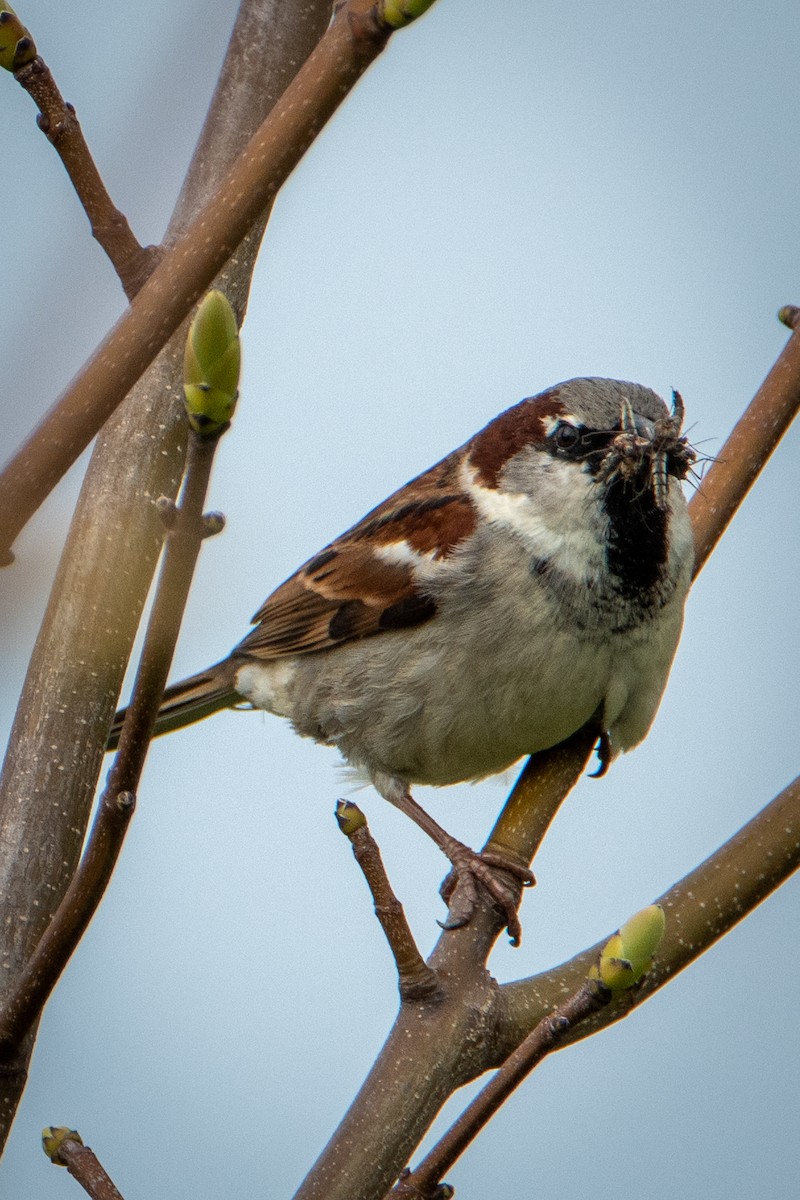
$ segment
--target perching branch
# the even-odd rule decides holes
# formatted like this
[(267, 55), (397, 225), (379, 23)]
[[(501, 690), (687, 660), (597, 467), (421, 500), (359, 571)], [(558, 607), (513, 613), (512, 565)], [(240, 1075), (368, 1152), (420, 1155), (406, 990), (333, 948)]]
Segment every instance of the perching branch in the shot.
[(337, 6), (333, 22), (216, 191), (164, 257), (110, 333), (0, 474), (0, 564), (12, 561), (12, 543), (35, 511), (113, 412), (224, 265), (353, 86), (386, 45), (394, 29), (409, 22), (434, 1), (347, 0)]
[(131, 230), (126, 218), (113, 204), (87, 144), (73, 106), (65, 102), (45, 61), (39, 55), (14, 71), (15, 77), (41, 110), (37, 123), (59, 155), (89, 220), (92, 234), (105, 251), (118, 275), (129, 300), (135, 295), (153, 269), (161, 253), (157, 247), (142, 247)]
[(743, 415), (737, 423), (689, 505), (695, 541), (694, 579), (698, 575), (765, 464), (800, 410), (800, 324), (797, 307), (787, 306), (780, 310), (779, 319), (793, 330), (793, 334)]

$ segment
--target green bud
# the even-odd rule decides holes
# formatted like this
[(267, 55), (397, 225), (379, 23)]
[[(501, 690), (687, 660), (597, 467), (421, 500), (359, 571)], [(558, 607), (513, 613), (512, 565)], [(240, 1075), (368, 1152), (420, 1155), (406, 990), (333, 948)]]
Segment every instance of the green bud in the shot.
[(636, 985), (651, 968), (654, 955), (663, 937), (665, 926), (664, 910), (658, 905), (651, 905), (632, 916), (606, 944), (601, 952), (598, 964), (590, 971), (590, 978), (600, 979), (613, 992), (618, 994)]
[(42, 1144), (44, 1152), (54, 1164), (64, 1166), (59, 1157), (61, 1147), (65, 1141), (74, 1141), (83, 1146), (83, 1142), (78, 1132), (67, 1127), (45, 1127), (42, 1131)]
[(387, 24), (396, 29), (406, 26), (429, 9), (435, 0), (382, 0), (379, 7), (379, 16)]
[(185, 405), (190, 425), (200, 434), (216, 436), (230, 420), (237, 402), (241, 357), (240, 342), (234, 313), (226, 297), (219, 290), (212, 290), (204, 297), (190, 326), (186, 341), (184, 363), (184, 385)]
[(358, 829), (366, 826), (366, 819), (358, 806), (351, 802), (339, 799), (336, 804), (335, 814), (337, 822), (342, 833), (349, 837)]
[(32, 37), (9, 4), (0, 1), (0, 67), (13, 72), (34, 59), (37, 53)]

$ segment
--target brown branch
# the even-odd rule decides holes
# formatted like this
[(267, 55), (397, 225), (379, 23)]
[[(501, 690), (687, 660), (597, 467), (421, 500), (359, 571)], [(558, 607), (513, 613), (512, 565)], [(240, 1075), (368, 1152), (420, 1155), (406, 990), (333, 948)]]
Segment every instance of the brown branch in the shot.
[(511, 1053), (493, 1077), (474, 1098), (460, 1116), (414, 1170), (404, 1174), (390, 1195), (398, 1200), (433, 1200), (442, 1193), (437, 1185), (513, 1092), (548, 1055), (562, 1046), (576, 1027), (610, 1003), (612, 996), (610, 989), (597, 980), (585, 979), (576, 992), (546, 1015)]
[(120, 852), (135, 805), (134, 792), (106, 792), (100, 800), (92, 830), (78, 868), (61, 903), (21, 976), (17, 978), (0, 1011), (0, 1063), (14, 1061), (24, 1040), (41, 1013), (63, 970), (86, 929), (104, 894)]
[(394, 28), (381, 14), (378, 0), (349, 0), (338, 7), (333, 21), (321, 41), (239, 157), (222, 184), (168, 252), (104, 341), (0, 474), (0, 509), (4, 523), (0, 534), (0, 563), (11, 561), (13, 541), (37, 508), (110, 416), (230, 256), (362, 74), (384, 48)]
[(15, 71), (15, 77), (41, 110), (37, 123), (59, 155), (89, 220), (92, 234), (107, 254), (118, 275), (129, 300), (135, 295), (153, 269), (161, 254), (158, 248), (141, 246), (131, 230), (126, 218), (113, 204), (87, 144), (73, 106), (65, 102), (46, 63), (39, 55)]
[[(582, 1028), (576, 1039), (588, 1035), (626, 1016), (726, 934), (800, 867), (800, 776), (722, 846), (657, 900), (666, 912), (666, 931), (658, 951), (657, 963), (636, 992), (622, 1006), (616, 1004)], [(576, 987), (595, 958), (602, 941), (552, 971), (502, 986), (504, 1027), (498, 1047), (499, 1060), (547, 1013), (560, 996)]]
[(336, 805), (336, 818), (340, 829), (350, 841), (354, 856), (363, 873), (373, 898), (376, 913), (394, 958), (398, 974), (399, 989), (402, 1002), (429, 1000), (435, 996), (440, 986), (436, 973), (428, 967), (417, 947), (400, 902), (392, 889), (378, 846), (370, 832), (364, 815), (355, 804), (341, 800)]
[(780, 311), (781, 319), (795, 330), (753, 399), (729, 436), (719, 455), (691, 500), (690, 509), (695, 542), (694, 578), (698, 575), (762, 469), (800, 409), (800, 325), (783, 316), (798, 311), (789, 306)]
[(107, 792), (133, 791), (137, 788), (171, 663), (199, 550), (209, 532), (220, 532), (223, 523), (217, 521), (210, 528), (202, 512), (213, 462), (220, 435), (204, 437), (192, 430), (190, 434), (184, 483), (179, 504), (168, 508), (167, 529), (164, 557), (131, 699), (121, 730), (117, 754), (108, 779)]
[[(88, 844), (63, 899), (41, 939), (0, 1008), (0, 1060), (13, 1061), (29, 1031), (38, 1018), (99, 905), (113, 873), (134, 808), (136, 793), (175, 647), (200, 545), (209, 532), (202, 510), (219, 435), (203, 438), (192, 430), (180, 506), (172, 507), (162, 566), (132, 696), (120, 736), (119, 749), (102, 794)], [(217, 522), (212, 529), (217, 533), (221, 527)]]
[[(0, 926), (0, 998), (11, 990), (62, 899), (79, 859), (110, 723), (164, 533), (152, 498), (175, 494), (183, 471), (186, 429), (181, 393), (183, 345), (176, 337), (162, 353), (100, 435), (93, 451), (17, 711), (0, 782), (0, 891), (4, 905), (4, 922)], [(330, 19), (330, 0), (307, 0), (301, 5), (272, 5), (260, 0), (241, 0), (231, 41), (203, 130), (170, 224), (167, 242), (188, 226), (319, 39)], [(217, 284), (230, 298), (241, 321), (257, 251), (268, 214), (266, 209), (223, 271)], [(5, 1142), (23, 1088), (34, 1035), (29, 1037), (14, 1064), (0, 1064), (0, 1147)]]
[(90, 1147), (84, 1145), (78, 1132), (61, 1127), (56, 1129), (48, 1127), (43, 1132), (43, 1144), (45, 1152), (54, 1164), (65, 1167), (92, 1200), (125, 1200)]

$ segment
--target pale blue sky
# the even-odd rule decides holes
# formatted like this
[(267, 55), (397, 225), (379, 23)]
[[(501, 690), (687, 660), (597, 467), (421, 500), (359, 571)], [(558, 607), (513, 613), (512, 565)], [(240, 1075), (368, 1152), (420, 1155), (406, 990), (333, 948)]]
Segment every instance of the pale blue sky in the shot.
[[(683, 393), (694, 440), (713, 455), (786, 341), (775, 311), (800, 299), (795, 100), (800, 9), (789, 0), (736, 5), (440, 0), (428, 17), (395, 38), (301, 165), (279, 199), (259, 266), (244, 332), (245, 369), (240, 410), (219, 454), (210, 504), (228, 514), (226, 533), (205, 546), (174, 673), (190, 672), (226, 654), (272, 587), (373, 504), (520, 398), (573, 374), (611, 375)], [(43, 1124), (76, 1125), (105, 1161), (125, 1197), (289, 1197), (329, 1135), (379, 1047), (395, 1012), (395, 979), (363, 885), (331, 815), (342, 786), (335, 753), (298, 740), (276, 717), (228, 714), (154, 745), (132, 830), (105, 902), (45, 1016), (28, 1088), (0, 1175), (2, 1200), (56, 1200), (77, 1188), (37, 1147)], [(790, 883), (721, 944), (622, 1025), (547, 1062), (449, 1176), (461, 1200), (508, 1194), (613, 1200), (631, 1186), (651, 1200), (796, 1195), (797, 883)], [(499, 948), (490, 966), (502, 980), (558, 963), (611, 929), (707, 856), (797, 773), (798, 429), (786, 438), (689, 600), (686, 630), (659, 719), (647, 743), (599, 781), (584, 780), (567, 803), (537, 861), (538, 888), (525, 899), (522, 949)], [(201, 121), (236, 8), (234, 0), (117, 5), (17, 3), (78, 114), (113, 194), (142, 240), (159, 241)], [(23, 92), (2, 78), (4, 281), (3, 453), (11, 450), (121, 311), (123, 299)], [(7, 729), (79, 479), (75, 470), (18, 542), (18, 563), (0, 578), (5, 659), (0, 718)], [(371, 793), (360, 796), (422, 947), (434, 944), (443, 860), (415, 828)], [(508, 783), (500, 780), (420, 795), (446, 827), (475, 845), (487, 834)]]

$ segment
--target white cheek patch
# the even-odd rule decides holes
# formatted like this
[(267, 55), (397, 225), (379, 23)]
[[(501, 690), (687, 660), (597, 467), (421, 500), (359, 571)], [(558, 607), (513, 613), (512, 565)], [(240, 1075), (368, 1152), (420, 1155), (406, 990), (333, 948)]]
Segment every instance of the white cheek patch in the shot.
[(542, 480), (542, 501), (538, 504), (530, 494), (485, 487), (477, 483), (472, 472), (465, 472), (465, 486), (483, 518), (492, 524), (506, 528), (523, 540), (534, 558), (551, 562), (556, 569), (578, 581), (583, 581), (603, 569), (605, 561), (604, 546), (600, 531), (589, 518), (592, 511), (591, 482), (583, 473), (571, 468), (562, 469), (562, 479)]

